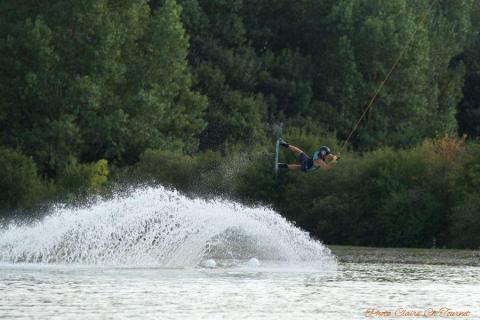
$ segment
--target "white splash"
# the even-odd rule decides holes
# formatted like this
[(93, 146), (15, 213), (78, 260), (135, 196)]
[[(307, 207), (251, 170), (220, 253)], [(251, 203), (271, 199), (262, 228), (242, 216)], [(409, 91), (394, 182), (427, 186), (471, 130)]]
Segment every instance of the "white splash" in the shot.
[(257, 259), (281, 262), (293, 265), (306, 263), (316, 268), (327, 269), (335, 268), (336, 262), (330, 250), (272, 210), (264, 207), (249, 207), (225, 200), (214, 200), (192, 199), (162, 187), (146, 187), (132, 190), (128, 196), (120, 196), (107, 200), (99, 200), (90, 206), (79, 208), (55, 207), (52, 214), (35, 224), (23, 226), (12, 223), (0, 231), (0, 261), (14, 263), (39, 263), (129, 265), (152, 265), (164, 267), (194, 267), (209, 259), (236, 261), (246, 261), (252, 257)]
[(260, 264), (259, 260), (256, 258), (252, 258), (247, 262), (247, 266), (254, 267), (258, 267)]
[(207, 259), (202, 265), (207, 268), (215, 268), (217, 265), (215, 261), (216, 260), (211, 259)]

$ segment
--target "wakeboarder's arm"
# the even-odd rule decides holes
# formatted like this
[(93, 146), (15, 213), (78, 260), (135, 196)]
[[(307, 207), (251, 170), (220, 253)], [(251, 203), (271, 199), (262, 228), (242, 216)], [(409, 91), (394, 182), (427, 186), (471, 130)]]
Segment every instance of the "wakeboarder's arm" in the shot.
[(333, 155), (330, 157), (328, 157), (332, 160), (328, 162), (328, 163), (321, 159), (314, 160), (314, 166), (319, 167), (324, 170), (329, 170), (333, 168), (336, 165), (338, 157)]

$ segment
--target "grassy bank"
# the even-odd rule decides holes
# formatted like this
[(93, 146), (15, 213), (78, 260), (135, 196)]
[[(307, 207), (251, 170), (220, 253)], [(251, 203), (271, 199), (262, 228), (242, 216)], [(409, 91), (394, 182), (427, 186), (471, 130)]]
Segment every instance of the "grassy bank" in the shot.
[(340, 262), (347, 263), (394, 263), (417, 264), (447, 265), (464, 266), (480, 266), (480, 250), (434, 249), (412, 248), (381, 248), (333, 245), (329, 247), (336, 256)]

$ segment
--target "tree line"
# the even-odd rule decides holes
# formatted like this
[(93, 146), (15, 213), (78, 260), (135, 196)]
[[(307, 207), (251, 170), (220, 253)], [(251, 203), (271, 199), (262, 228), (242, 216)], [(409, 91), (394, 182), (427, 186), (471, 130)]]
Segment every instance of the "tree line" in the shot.
[[(0, 2), (0, 129), (0, 203), (4, 216), (48, 200), (75, 199), (90, 192), (102, 192), (111, 182), (155, 179), (186, 191), (223, 194), (244, 201), (265, 202), (318, 237), (332, 243), (401, 246), (480, 246), (480, 240), (459, 239), (478, 231), (477, 174), (475, 160), (479, 159), (475, 140), (480, 133), (480, 35), (480, 5), (476, 1), (348, 0), (268, 0), (178, 0), (152, 1), (124, 0), (38, 1), (29, 4), (8, 0)], [(271, 146), (282, 123), (286, 139), (310, 152), (323, 143), (336, 147), (343, 141), (403, 49), (405, 53), (350, 142), (344, 158), (335, 171), (308, 175), (284, 175), (280, 184), (271, 178)], [(443, 149), (466, 156), (453, 162)], [(409, 225), (396, 230), (396, 223)]]

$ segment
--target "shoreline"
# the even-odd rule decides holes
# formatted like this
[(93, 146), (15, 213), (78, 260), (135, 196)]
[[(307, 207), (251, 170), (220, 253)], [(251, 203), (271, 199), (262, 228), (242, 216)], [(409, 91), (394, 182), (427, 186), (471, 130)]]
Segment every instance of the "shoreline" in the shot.
[(328, 247), (341, 263), (387, 263), (410, 264), (452, 265), (457, 266), (480, 266), (480, 250), (443, 249), (396, 248), (358, 247), (354, 246), (330, 245)]

